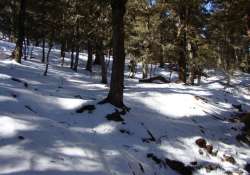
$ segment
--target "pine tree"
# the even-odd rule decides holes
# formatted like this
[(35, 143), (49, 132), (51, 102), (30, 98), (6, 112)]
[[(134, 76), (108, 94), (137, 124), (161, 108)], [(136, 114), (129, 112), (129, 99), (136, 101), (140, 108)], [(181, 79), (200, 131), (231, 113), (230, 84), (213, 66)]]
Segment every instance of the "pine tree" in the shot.
[(104, 100), (104, 102), (108, 102), (115, 106), (120, 108), (124, 107), (123, 97), (124, 79), (125, 54), (124, 43), (124, 16), (126, 8), (126, 0), (111, 0), (112, 12), (112, 19), (113, 41), (113, 62), (111, 80), (109, 93), (107, 99)]
[(26, 13), (26, 0), (21, 0), (20, 3), (20, 7), (18, 17), (18, 29), (17, 27), (18, 34), (17, 38), (16, 47), (14, 53), (14, 57), (16, 61), (16, 62), (21, 63), (21, 61), (23, 54), (23, 43), (25, 38), (24, 34), (25, 36), (24, 30), (25, 30), (24, 26)]

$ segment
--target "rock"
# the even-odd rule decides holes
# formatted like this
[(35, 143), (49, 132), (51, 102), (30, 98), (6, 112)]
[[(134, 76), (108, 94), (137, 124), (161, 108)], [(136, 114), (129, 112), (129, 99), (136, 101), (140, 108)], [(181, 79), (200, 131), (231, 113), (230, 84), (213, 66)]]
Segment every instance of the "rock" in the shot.
[(83, 99), (81, 95), (75, 95), (74, 97), (79, 99)]
[(124, 134), (131, 135), (133, 134), (128, 130), (126, 129), (120, 129), (119, 131)]
[(173, 160), (171, 160), (166, 158), (165, 161), (165, 162), (169, 167), (177, 172), (182, 175), (190, 175), (194, 174), (191, 172), (193, 172), (194, 168), (190, 166), (185, 166), (185, 164), (179, 161)]
[(234, 172), (234, 175), (243, 175), (244, 172), (241, 170), (236, 170), (238, 171)]
[(209, 172), (210, 174), (210, 172), (215, 170), (221, 167), (218, 166), (220, 165), (210, 164), (205, 167), (208, 174)]
[(96, 109), (94, 105), (84, 105), (82, 106), (78, 109), (75, 111), (78, 113), (82, 113), (86, 111), (88, 111), (88, 113), (91, 113)]
[(121, 111), (120, 113), (117, 109), (114, 113), (110, 114), (109, 114), (106, 116), (107, 120), (111, 121), (120, 122), (124, 122), (124, 120), (121, 116)]
[(28, 88), (28, 83), (27, 82), (23, 82), (25, 88)]
[(213, 152), (213, 146), (211, 145), (206, 145), (206, 149), (209, 154), (212, 154)]
[(13, 93), (10, 95), (14, 98), (17, 98), (19, 96)]
[(194, 161), (190, 163), (193, 167), (194, 166), (198, 165), (198, 162), (196, 161)]
[(160, 165), (158, 164), (162, 164), (162, 160), (156, 156), (152, 153), (148, 153), (147, 155), (147, 159), (148, 158), (152, 160), (157, 164)]
[(199, 150), (199, 154), (202, 155), (203, 155), (203, 152), (200, 148)]
[(229, 171), (226, 171), (225, 174), (228, 175), (233, 175), (233, 172)]
[(249, 173), (250, 173), (250, 163), (249, 163), (245, 166), (245, 170)]
[(206, 145), (207, 143), (205, 139), (201, 138), (197, 139), (195, 143), (201, 148), (205, 148), (206, 150)]
[(212, 156), (217, 156), (218, 154), (218, 150), (217, 150), (213, 152), (212, 151)]
[(223, 155), (224, 160), (232, 164), (236, 164), (236, 163), (235, 159), (231, 156)]
[(235, 127), (231, 127), (231, 130), (237, 131), (238, 129)]
[(232, 104), (232, 106), (240, 112), (243, 112), (242, 107), (242, 105), (241, 104), (237, 105), (236, 104)]
[(19, 141), (20, 140), (23, 140), (26, 139), (22, 136), (18, 136)]
[(240, 123), (240, 121), (241, 123), (240, 118), (236, 117), (234, 118), (232, 118), (228, 119), (229, 122), (234, 123)]

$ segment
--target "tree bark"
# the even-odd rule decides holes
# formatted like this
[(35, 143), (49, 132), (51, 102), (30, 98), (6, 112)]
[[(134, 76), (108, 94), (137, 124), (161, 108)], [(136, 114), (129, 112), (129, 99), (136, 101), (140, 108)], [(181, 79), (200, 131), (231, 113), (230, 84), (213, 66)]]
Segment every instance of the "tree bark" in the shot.
[(44, 63), (45, 61), (45, 38), (43, 38), (42, 43), (42, 58), (41, 62)]
[(142, 64), (142, 79), (144, 79), (148, 78), (148, 74), (149, 70), (148, 64), (144, 61)]
[(98, 44), (98, 49), (100, 57), (101, 67), (101, 74), (102, 78), (101, 83), (106, 84), (107, 84), (107, 67), (104, 54), (103, 49), (103, 45), (102, 41), (99, 41)]
[(27, 40), (26, 42), (24, 38), (24, 42), (23, 55), (23, 59), (26, 60), (27, 60)]
[(92, 72), (92, 68), (93, 56), (93, 49), (91, 43), (90, 39), (89, 41), (88, 39), (88, 47), (87, 45), (88, 49), (87, 47), (88, 51), (88, 58), (86, 66), (86, 70), (90, 72)]
[(100, 41), (96, 41), (95, 48), (96, 53), (95, 56), (94, 65), (101, 65), (101, 58), (100, 51), (98, 46), (98, 42)]
[(34, 45), (32, 43), (32, 47), (30, 53), (30, 59), (34, 58), (33, 57), (33, 53)]
[(27, 46), (25, 54), (25, 57), (28, 58), (29, 57), (30, 47), (30, 41), (28, 37), (26, 43)]
[(64, 61), (65, 57), (65, 41), (63, 41), (61, 45), (61, 62), (62, 60), (61, 64), (62, 68), (64, 64), (65, 59)]
[(189, 10), (186, 3), (188, 2), (184, 1), (184, 4), (181, 4), (181, 7), (179, 11), (179, 34), (178, 38), (179, 54), (179, 58), (178, 62), (179, 68), (178, 72), (179, 76), (179, 80), (185, 83), (187, 82), (187, 36), (188, 28), (187, 21)]
[(186, 83), (186, 76), (187, 70), (186, 65), (187, 67), (186, 56), (186, 34), (184, 33), (182, 37), (179, 40), (179, 58), (178, 62), (179, 68), (179, 80), (180, 80), (185, 83)]
[(248, 12), (247, 17), (247, 30), (249, 38), (250, 38), (250, 8), (249, 6), (248, 10), (247, 14)]
[(18, 38), (16, 43), (16, 47), (14, 52), (15, 52), (14, 54), (16, 62), (21, 63), (21, 59), (23, 55), (23, 50), (24, 34), (25, 36), (24, 30), (25, 30), (24, 28), (26, 8), (26, 0), (21, 0), (20, 5), (19, 17), (18, 28)]
[(79, 44), (76, 48), (76, 54), (74, 63), (73, 70), (77, 72), (78, 68), (79, 56), (80, 49)]
[(71, 61), (70, 68), (73, 69), (74, 63), (74, 58), (75, 60), (74, 55), (74, 46), (72, 46), (71, 51)]
[(79, 37), (80, 33), (79, 29), (80, 31), (80, 26), (79, 19), (77, 19), (76, 34), (76, 41), (75, 39), (76, 43), (76, 54), (74, 64), (73, 70), (77, 72), (79, 59), (80, 46)]
[(51, 50), (53, 46), (52, 41), (50, 41), (49, 46), (48, 52), (46, 58), (45, 62), (46, 64), (45, 71), (44, 72), (44, 76), (47, 76), (48, 69), (49, 63), (49, 57)]
[(110, 88), (108, 96), (106, 100), (106, 102), (108, 102), (117, 107), (122, 108), (124, 107), (123, 99), (124, 77), (125, 56), (124, 45), (124, 21), (125, 7), (127, 0), (111, 0), (112, 12), (112, 20), (113, 42), (113, 60), (112, 71)]

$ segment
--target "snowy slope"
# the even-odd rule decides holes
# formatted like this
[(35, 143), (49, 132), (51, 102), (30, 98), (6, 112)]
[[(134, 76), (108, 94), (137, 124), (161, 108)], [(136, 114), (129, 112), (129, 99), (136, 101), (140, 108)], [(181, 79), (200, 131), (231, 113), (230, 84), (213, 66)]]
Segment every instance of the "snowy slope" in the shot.
[[(110, 105), (96, 105), (99, 101), (105, 98), (108, 92), (108, 86), (99, 84), (100, 80), (98, 70), (91, 75), (83, 69), (87, 54), (81, 54), (81, 67), (78, 73), (71, 71), (68, 66), (60, 67), (59, 50), (52, 50), (51, 63), (47, 77), (43, 76), (44, 65), (40, 63), (41, 48), (34, 48), (34, 59), (25, 61), (21, 65), (5, 58), (9, 56), (14, 45), (0, 40), (0, 154), (0, 174), (23, 175), (55, 175), (59, 174), (72, 175), (143, 175), (174, 175), (179, 174), (164, 163), (166, 159), (176, 160), (195, 168), (192, 174), (226, 174), (230, 173), (249, 174), (244, 170), (245, 165), (250, 162), (250, 150), (248, 146), (238, 142), (235, 138), (243, 124), (230, 122), (230, 118), (238, 112), (232, 105), (237, 105), (241, 104), (244, 111), (250, 110), (250, 93), (248, 89), (250, 81), (250, 75), (238, 72), (233, 80), (234, 87), (227, 88), (221, 83), (224, 79), (223, 74), (217, 71), (209, 72), (211, 78), (203, 79), (202, 86), (187, 86), (175, 83), (165, 84), (139, 84), (137, 80), (126, 79), (125, 90), (125, 104), (131, 108), (130, 112), (123, 116), (124, 122), (115, 122), (106, 120), (106, 115), (113, 113), (116, 109)], [(217, 155), (211, 155), (204, 149), (199, 148), (195, 143), (198, 138), (203, 138), (214, 147), (213, 151)], [(76, 113), (76, 109), (86, 104), (93, 104), (97, 108), (91, 112)], [(225, 155), (235, 158), (235, 164), (225, 160)], [(169, 75), (163, 70), (159, 70), (162, 75)], [(215, 169), (208, 172), (209, 167)]]

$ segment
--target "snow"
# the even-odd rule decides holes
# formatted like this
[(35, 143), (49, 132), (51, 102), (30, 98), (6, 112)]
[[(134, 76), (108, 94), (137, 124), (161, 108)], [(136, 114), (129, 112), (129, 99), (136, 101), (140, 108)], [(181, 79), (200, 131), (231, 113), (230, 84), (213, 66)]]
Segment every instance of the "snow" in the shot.
[[(221, 82), (225, 82), (225, 76), (219, 70), (208, 71), (210, 77), (202, 79), (202, 86), (189, 86), (174, 83), (166, 84), (144, 84), (137, 81), (141, 73), (137, 74), (135, 80), (127, 79), (128, 72), (126, 72), (125, 89), (125, 104), (132, 109), (124, 117), (125, 123), (108, 121), (105, 116), (114, 112), (115, 108), (109, 104), (97, 105), (98, 102), (105, 98), (108, 92), (108, 86), (100, 84), (100, 72), (96, 66), (92, 75), (83, 69), (87, 58), (86, 53), (81, 53), (79, 72), (71, 71), (68, 66), (70, 56), (67, 52), (65, 67), (61, 67), (59, 50), (53, 49), (47, 78), (43, 76), (44, 65), (40, 63), (41, 53), (41, 48), (34, 48), (34, 58), (23, 62), (19, 64), (9, 59), (14, 45), (4, 41), (0, 41), (0, 170), (0, 174), (23, 175), (81, 175), (126, 175), (130, 174), (141, 175), (160, 175), (164, 174), (173, 175), (179, 174), (168, 167), (160, 166), (146, 156), (149, 152), (162, 159), (166, 158), (180, 161), (187, 165), (195, 161), (202, 167), (194, 172), (194, 174), (206, 174), (217, 175), (224, 174), (228, 171), (237, 172), (247, 175), (244, 166), (250, 162), (250, 150), (248, 146), (239, 142), (234, 138), (240, 133), (241, 123), (229, 123), (228, 119), (237, 114), (237, 109), (233, 108), (232, 104), (236, 105), (241, 104), (244, 111), (250, 111), (250, 74), (236, 72), (232, 82), (234, 86), (226, 88)], [(213, 156), (202, 150), (203, 154), (199, 154), (199, 149), (195, 142), (198, 138), (205, 138), (218, 152), (217, 156)], [(97, 108), (92, 112), (76, 113), (77, 108), (88, 104), (94, 104)], [(225, 154), (231, 156), (236, 160), (236, 165), (222, 160)], [(218, 165), (219, 168), (208, 173), (204, 167), (209, 164)], [(163, 69), (157, 69), (156, 73), (168, 78), (169, 72)], [(149, 132), (155, 137), (156, 141), (145, 142), (150, 136)], [(13, 81), (13, 77), (21, 80), (21, 82)], [(176, 73), (172, 74), (172, 79), (176, 79)], [(25, 87), (24, 82), (29, 84)]]

